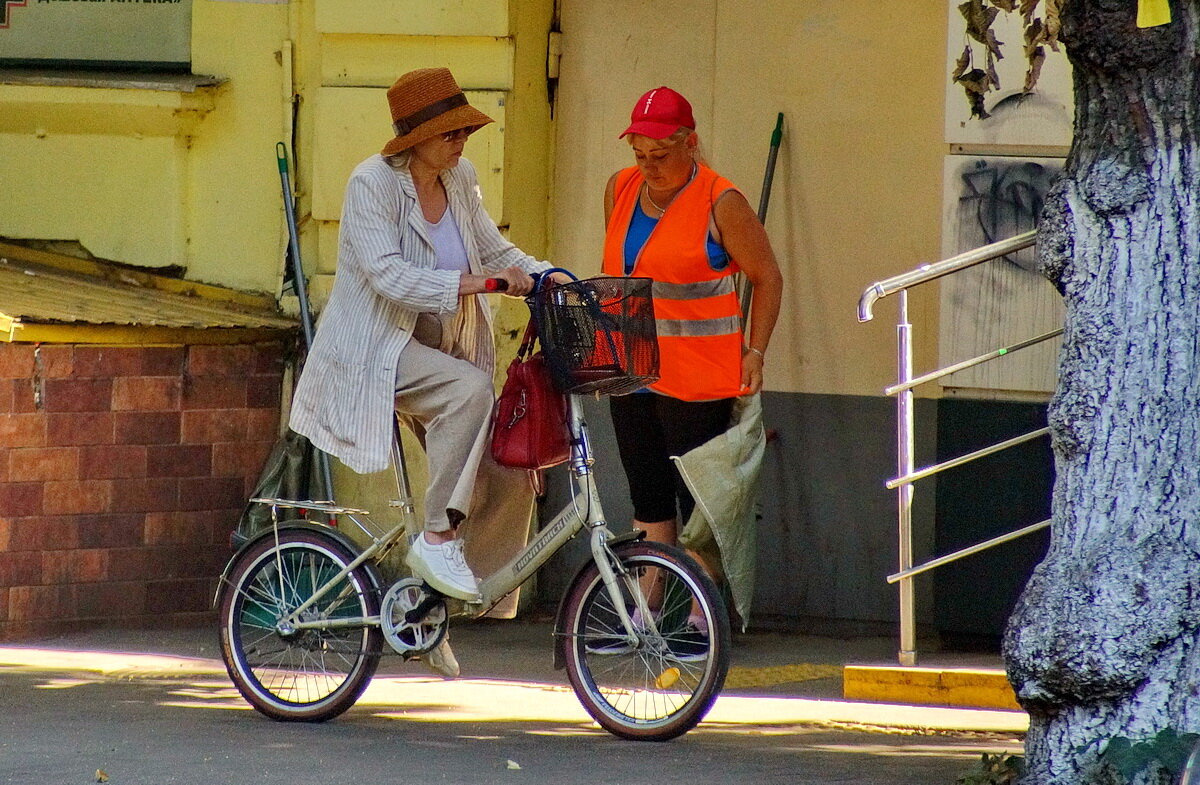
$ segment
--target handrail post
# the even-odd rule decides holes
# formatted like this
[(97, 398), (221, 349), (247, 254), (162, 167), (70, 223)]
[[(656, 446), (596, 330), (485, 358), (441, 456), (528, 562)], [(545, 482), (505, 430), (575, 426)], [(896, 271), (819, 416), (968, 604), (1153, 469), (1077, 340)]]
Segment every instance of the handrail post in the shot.
[[(1062, 331), (1058, 330), (954, 364), (917, 378), (913, 374), (912, 326), (909, 322), (908, 305), (908, 289), (1023, 249), (1036, 244), (1037, 229), (977, 248), (875, 283), (863, 291), (858, 304), (858, 318), (861, 323), (872, 320), (874, 304), (880, 299), (894, 294), (898, 295), (899, 309), (897, 328), (897, 383), (885, 389), (885, 394), (897, 396), (897, 478), (887, 481), (886, 486), (896, 488), (898, 495), (898, 558), (900, 569), (887, 580), (898, 583), (899, 592), (900, 640), (898, 659), (901, 666), (914, 666), (917, 662), (914, 575), (969, 554), (965, 551), (935, 560), (917, 569), (913, 568), (912, 508), (916, 480), (942, 470), (1040, 436), (1042, 432), (1034, 432), (964, 456), (915, 472), (913, 388), (1059, 335)], [(966, 550), (973, 553), (1011, 538), (1006, 535)], [(1010, 534), (1015, 537), (1043, 528), (1047, 521)]]
[[(897, 468), (901, 477), (912, 473), (915, 461), (914, 438), (913, 390), (905, 389), (897, 395)], [(914, 666), (916, 662), (915, 639), (915, 599), (913, 577), (899, 580), (900, 646), (898, 657), (900, 666)], [(912, 519), (913, 483), (906, 483), (898, 487), (898, 550), (900, 573), (913, 567)], [(899, 293), (899, 311), (897, 328), (898, 368), (898, 384), (903, 385), (913, 378), (912, 326), (909, 322), (907, 289)]]

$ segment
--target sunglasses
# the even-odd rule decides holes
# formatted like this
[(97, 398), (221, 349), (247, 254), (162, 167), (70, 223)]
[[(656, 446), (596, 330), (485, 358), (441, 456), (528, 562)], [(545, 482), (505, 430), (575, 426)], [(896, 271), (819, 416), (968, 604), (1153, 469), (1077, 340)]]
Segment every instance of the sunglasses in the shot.
[(474, 127), (467, 127), (448, 132), (442, 133), (441, 138), (444, 142), (451, 143), (460, 139), (465, 140), (477, 129)]

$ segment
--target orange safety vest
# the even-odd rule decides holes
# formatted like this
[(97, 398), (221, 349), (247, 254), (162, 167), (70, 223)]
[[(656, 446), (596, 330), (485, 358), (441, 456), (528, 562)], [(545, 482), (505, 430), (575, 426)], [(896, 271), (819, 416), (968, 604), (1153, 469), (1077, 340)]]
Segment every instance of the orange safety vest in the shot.
[[(720, 272), (710, 267), (706, 247), (714, 202), (723, 192), (735, 188), (732, 183), (705, 166), (699, 166), (696, 176), (676, 196), (657, 223), (635, 261), (631, 275), (653, 279), (653, 296), (660, 355), (660, 379), (650, 389), (684, 401), (714, 400), (742, 395), (741, 378), (742, 338), (739, 304), (732, 275), (738, 270), (733, 260)], [(620, 171), (615, 182), (614, 205), (606, 231), (602, 272), (611, 276), (624, 276), (624, 244), (644, 179), (636, 166)]]

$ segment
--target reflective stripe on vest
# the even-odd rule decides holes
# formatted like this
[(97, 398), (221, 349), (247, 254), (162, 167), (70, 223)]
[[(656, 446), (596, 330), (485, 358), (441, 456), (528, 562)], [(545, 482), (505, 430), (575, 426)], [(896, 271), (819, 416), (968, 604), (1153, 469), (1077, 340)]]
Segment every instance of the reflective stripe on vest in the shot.
[(733, 334), (740, 334), (741, 324), (738, 316), (698, 320), (656, 319), (657, 334), (661, 337), (714, 336)]
[(691, 283), (673, 283), (658, 281), (654, 281), (652, 285), (653, 294), (654, 298), (673, 299), (700, 299), (732, 293), (735, 289), (732, 278), (727, 276), (716, 280)]
[[(732, 276), (737, 271), (735, 259), (724, 270), (713, 270), (709, 263), (706, 246), (714, 199), (734, 186), (707, 167), (700, 166), (694, 179), (679, 191), (651, 232), (636, 260), (631, 275), (652, 278), (660, 353), (660, 380), (650, 387), (657, 391), (682, 400), (710, 400), (740, 395), (742, 337), (739, 305)], [(614, 193), (614, 205), (606, 232), (602, 272), (617, 276), (624, 275), (624, 242), (644, 180), (635, 166), (618, 173)]]

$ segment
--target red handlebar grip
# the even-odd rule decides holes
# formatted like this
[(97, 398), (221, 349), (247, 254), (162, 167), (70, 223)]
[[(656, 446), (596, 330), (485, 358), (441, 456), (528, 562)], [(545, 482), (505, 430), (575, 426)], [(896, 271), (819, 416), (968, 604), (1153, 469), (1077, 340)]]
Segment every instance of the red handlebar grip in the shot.
[(498, 278), (488, 278), (485, 282), (485, 291), (490, 292), (502, 292), (508, 290), (508, 282), (506, 279)]

